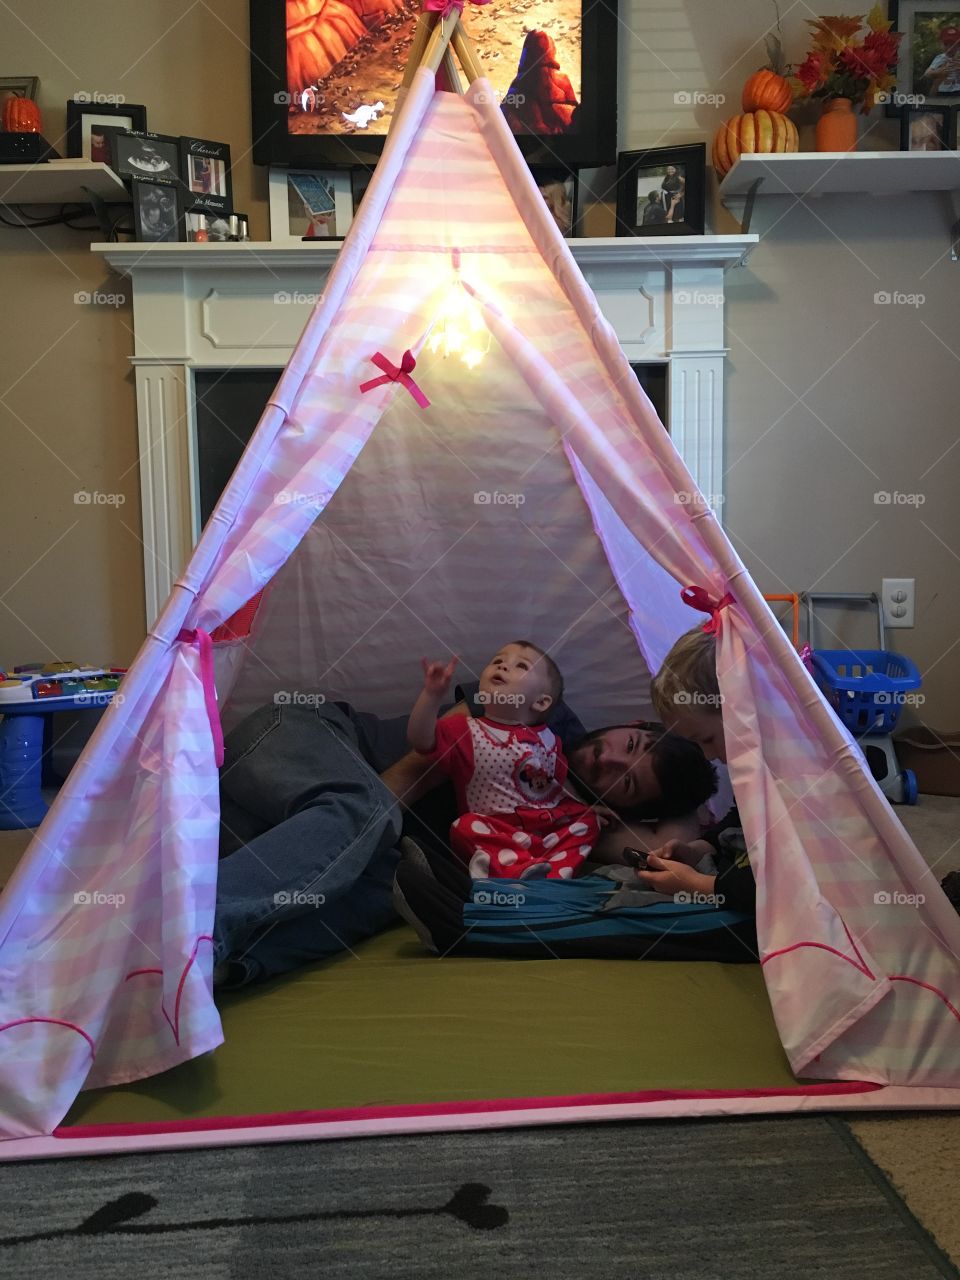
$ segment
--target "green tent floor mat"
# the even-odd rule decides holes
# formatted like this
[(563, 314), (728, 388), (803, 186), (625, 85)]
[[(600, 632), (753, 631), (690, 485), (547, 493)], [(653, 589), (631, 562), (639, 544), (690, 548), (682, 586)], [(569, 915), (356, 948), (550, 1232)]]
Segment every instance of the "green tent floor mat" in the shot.
[(408, 929), (399, 926), (337, 958), (245, 990), (218, 996), (226, 1042), (213, 1052), (135, 1084), (81, 1093), (58, 1132), (77, 1126), (103, 1126), (485, 1100), (565, 1098), (649, 1091), (777, 1090), (797, 1088), (777, 1035), (759, 966), (696, 962), (439, 958), (426, 954)]

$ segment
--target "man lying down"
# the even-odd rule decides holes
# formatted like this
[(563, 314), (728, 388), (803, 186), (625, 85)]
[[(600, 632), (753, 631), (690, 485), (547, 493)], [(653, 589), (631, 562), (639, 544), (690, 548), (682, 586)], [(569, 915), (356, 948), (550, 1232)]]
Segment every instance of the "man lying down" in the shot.
[[(534, 847), (515, 841), (526, 875), (514, 881), (505, 866), (489, 881), (483, 859), (470, 870), (471, 851), (451, 836), (457, 822), (470, 814), (464, 774), (438, 764), (437, 739), (461, 755), (485, 723), (504, 736), (493, 692), (505, 686), (495, 681), (484, 690), (476, 683), (455, 688), (456, 703), (437, 718), (444, 694), (434, 689), (425, 715), (420, 699), (412, 717), (384, 720), (341, 703), (262, 706), (228, 734), (221, 778), (221, 850), (214, 935), (215, 984), (234, 987), (262, 980), (350, 948), (396, 921), (398, 909), (431, 950), (447, 953), (756, 960), (752, 881), (734, 815), (704, 830), (696, 812), (714, 793), (717, 781), (703, 751), (723, 760), (722, 731), (689, 715), (676, 725), (687, 737), (638, 723), (608, 727), (589, 734), (559, 696), (522, 729), (540, 735), (547, 743), (555, 734), (566, 831), (589, 825), (590, 856), (563, 840), (563, 875), (552, 876), (548, 837)], [(678, 702), (672, 690), (672, 653), (653, 685), (659, 711), (670, 727)], [(532, 772), (525, 758), (520, 773), (521, 799), (555, 782), (539, 759)], [(528, 835), (529, 824), (513, 815), (513, 830)], [(562, 748), (568, 756), (569, 774), (563, 777)], [(534, 669), (541, 650), (528, 646)]]
[(581, 738), (571, 747), (569, 767), (545, 719), (562, 694), (562, 677), (550, 657), (529, 642), (509, 642), (483, 670), (474, 699), (484, 714), (437, 721), (436, 712), (456, 664), (424, 663), (426, 681), (407, 728), (410, 743), (432, 767), (453, 778), (460, 812), (449, 832), (454, 856), (402, 840), (394, 903), (428, 948), (436, 952), (530, 956), (755, 959), (754, 886), (736, 816), (723, 807), (721, 825), (697, 809), (718, 789), (714, 770), (692, 737), (699, 737), (719, 759), (724, 755), (721, 717), (699, 711), (703, 705), (717, 707), (714, 639), (697, 628), (675, 645), (651, 689), (659, 712), (669, 722), (682, 719), (687, 738), (665, 732), (661, 725), (636, 724), (608, 727)]

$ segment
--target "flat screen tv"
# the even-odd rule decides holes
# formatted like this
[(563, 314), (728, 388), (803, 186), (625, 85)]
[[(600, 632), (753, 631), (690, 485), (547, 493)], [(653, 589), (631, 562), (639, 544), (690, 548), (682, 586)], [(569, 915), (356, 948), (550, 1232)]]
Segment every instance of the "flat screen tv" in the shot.
[[(376, 162), (391, 123), (413, 33), (421, 9), (420, 0), (250, 0), (253, 160), (261, 164), (307, 166), (368, 166)], [(462, 20), (523, 153), (532, 166), (575, 167), (613, 163), (616, 158), (617, 50), (617, 0), (494, 0), (484, 5), (466, 4)]]

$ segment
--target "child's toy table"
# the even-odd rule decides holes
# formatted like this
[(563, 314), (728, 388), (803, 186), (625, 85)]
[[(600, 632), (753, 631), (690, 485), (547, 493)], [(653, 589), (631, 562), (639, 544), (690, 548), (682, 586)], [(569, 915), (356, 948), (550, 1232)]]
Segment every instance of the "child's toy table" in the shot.
[(103, 708), (113, 700), (124, 670), (117, 668), (78, 667), (71, 663), (56, 663), (44, 667), (34, 664), (18, 667), (10, 675), (0, 672), (0, 830), (31, 828), (40, 824), (48, 809), (41, 792), (45, 746), (50, 734), (51, 717), (54, 712)]

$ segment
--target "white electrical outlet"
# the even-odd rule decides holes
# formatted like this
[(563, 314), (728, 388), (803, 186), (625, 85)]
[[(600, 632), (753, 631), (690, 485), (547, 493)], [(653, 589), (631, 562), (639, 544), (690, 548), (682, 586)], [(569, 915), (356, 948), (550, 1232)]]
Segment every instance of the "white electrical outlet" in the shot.
[(914, 620), (915, 610), (915, 578), (883, 578), (882, 583), (882, 598), (883, 620), (885, 628), (912, 628), (915, 624)]

